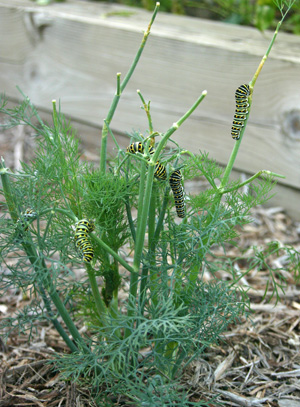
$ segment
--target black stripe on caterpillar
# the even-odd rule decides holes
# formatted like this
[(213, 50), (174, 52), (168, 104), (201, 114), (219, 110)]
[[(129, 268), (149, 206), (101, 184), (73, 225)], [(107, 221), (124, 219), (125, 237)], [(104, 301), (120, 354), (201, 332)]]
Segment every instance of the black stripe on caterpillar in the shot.
[(248, 112), (247, 108), (249, 107), (248, 98), (250, 94), (250, 88), (248, 84), (243, 84), (235, 91), (236, 107), (234, 117), (231, 130), (231, 134), (233, 139), (238, 140), (240, 139), (240, 133), (249, 112)]
[(175, 170), (170, 176), (169, 181), (174, 197), (174, 199), (176, 210), (178, 217), (183, 218), (185, 217), (185, 212), (184, 195), (183, 188), (181, 184), (182, 175), (180, 170)]
[(94, 222), (92, 220), (86, 219), (82, 219), (77, 223), (75, 233), (75, 244), (76, 246), (79, 250), (81, 254), (84, 261), (88, 263), (92, 261), (94, 255), (94, 251), (92, 246), (89, 241), (88, 237), (88, 233), (92, 232), (95, 228)]
[(17, 222), (17, 227), (19, 224), (23, 230), (27, 231), (29, 227), (29, 223), (37, 218), (37, 214), (33, 209), (29, 208), (27, 209), (21, 213), (19, 218)]
[[(160, 180), (166, 180), (167, 177), (166, 168), (161, 164), (157, 160), (155, 167), (154, 177)], [(134, 142), (127, 147), (127, 152), (133, 154), (137, 153), (138, 152), (142, 154), (144, 153), (144, 147), (142, 143), (140, 142)], [(153, 147), (149, 147), (149, 153), (154, 155), (154, 151)]]

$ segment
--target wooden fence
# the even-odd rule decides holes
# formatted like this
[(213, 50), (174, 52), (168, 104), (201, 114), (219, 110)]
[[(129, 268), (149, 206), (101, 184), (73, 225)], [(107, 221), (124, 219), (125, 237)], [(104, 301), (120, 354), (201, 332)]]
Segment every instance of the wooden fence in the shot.
[[(0, 0), (0, 89), (12, 100), (21, 99), (15, 85), (19, 85), (37, 107), (50, 111), (52, 99), (60, 100), (62, 111), (77, 123), (88, 125), (80, 137), (93, 149), (100, 147), (99, 129), (106, 115), (116, 88), (116, 73), (121, 72), (124, 77), (135, 55), (151, 16), (147, 11), (117, 5), (71, 0), (42, 7), (29, 0)], [(230, 130), (235, 106), (234, 91), (240, 84), (249, 82), (268, 46), (272, 36), (271, 32), (261, 33), (254, 29), (181, 16), (171, 15), (159, 12), (140, 62), (131, 80), (123, 94), (111, 126), (112, 130), (125, 135), (135, 129), (145, 134), (147, 127), (147, 119), (136, 91), (140, 89), (146, 100), (151, 100), (151, 110), (155, 131), (164, 132), (187, 111), (204, 89), (208, 90), (208, 95), (200, 106), (175, 134), (174, 138), (183, 147), (195, 152), (206, 151), (220, 163), (226, 164), (233, 146)], [(282, 206), (294, 217), (300, 218), (299, 192), (300, 179), (300, 37), (280, 32), (254, 89), (252, 110), (236, 164), (236, 170), (250, 175), (264, 168), (286, 176), (276, 188), (277, 195), (269, 203)], [(129, 141), (124, 137), (120, 143), (125, 146)]]

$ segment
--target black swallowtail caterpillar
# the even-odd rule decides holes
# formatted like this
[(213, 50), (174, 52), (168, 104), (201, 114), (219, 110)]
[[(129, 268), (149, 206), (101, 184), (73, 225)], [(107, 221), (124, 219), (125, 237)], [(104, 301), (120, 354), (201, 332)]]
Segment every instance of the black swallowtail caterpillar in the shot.
[[(160, 180), (166, 180), (167, 177), (166, 168), (161, 164), (157, 160), (155, 167), (154, 177)], [(140, 142), (134, 142), (127, 147), (127, 152), (134, 154), (138, 152), (143, 153), (144, 151), (144, 147), (142, 143)], [(154, 153), (154, 149), (150, 145), (149, 149), (149, 153), (152, 154)]]
[(21, 213), (17, 223), (23, 230), (27, 231), (29, 227), (29, 222), (35, 220), (37, 216), (37, 214), (33, 209), (29, 208), (27, 209)]
[(75, 244), (76, 246), (79, 250), (81, 254), (84, 261), (88, 263), (92, 261), (93, 258), (94, 252), (93, 248), (88, 239), (88, 233), (92, 232), (95, 228), (94, 222), (91, 220), (86, 219), (82, 219), (77, 223), (75, 233)]
[(15, 233), (14, 237), (16, 242), (20, 242), (23, 240), (24, 236), (24, 232), (28, 231), (30, 223), (37, 218), (37, 214), (33, 209), (29, 208), (22, 212), (21, 212), (15, 226)]
[(181, 184), (182, 175), (180, 170), (175, 170), (171, 175), (169, 179), (170, 186), (172, 190), (174, 197), (175, 204), (176, 210), (178, 217), (183, 218), (185, 217), (185, 212), (184, 195), (183, 188)]
[[(135, 142), (131, 144), (127, 147), (127, 152), (134, 154), (138, 152), (142, 154), (144, 151), (144, 147), (142, 143), (140, 142)], [(152, 154), (154, 153), (154, 151), (153, 147), (149, 146), (149, 153)]]
[(248, 84), (243, 84), (235, 91), (236, 106), (233, 123), (232, 125), (231, 132), (232, 138), (239, 141), (241, 128), (244, 127), (244, 121), (246, 120), (248, 112), (247, 108), (249, 107), (248, 98), (250, 94), (250, 89)]

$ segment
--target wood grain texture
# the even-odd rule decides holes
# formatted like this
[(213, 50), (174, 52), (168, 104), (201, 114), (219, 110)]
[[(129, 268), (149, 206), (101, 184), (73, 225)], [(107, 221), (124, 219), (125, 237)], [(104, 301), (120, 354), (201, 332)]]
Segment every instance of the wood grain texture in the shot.
[[(102, 126), (116, 88), (116, 73), (121, 72), (124, 78), (142, 39), (142, 32), (147, 26), (152, 14), (143, 10), (127, 8), (123, 6), (72, 0), (62, 3), (54, 3), (46, 7), (40, 7), (28, 0), (0, 1), (0, 89), (10, 98), (21, 97), (14, 86), (19, 85), (37, 106), (51, 110), (51, 99), (60, 100), (63, 112), (77, 120), (97, 126)], [(155, 131), (164, 132), (187, 111), (205, 88), (209, 94), (191, 117), (175, 134), (174, 139), (184, 147), (193, 151), (204, 150), (221, 163), (226, 164), (234, 144), (230, 132), (235, 105), (234, 92), (239, 85), (250, 81), (270, 41), (272, 33), (268, 32), (262, 34), (254, 29), (219, 23), (193, 18), (159, 13), (154, 24), (140, 63), (123, 94), (111, 126), (118, 133), (131, 132), (134, 128), (146, 134), (147, 120), (136, 92), (139, 88), (146, 100), (151, 100), (151, 109)], [(300, 189), (300, 167), (299, 163), (300, 145), (300, 37), (280, 33), (254, 89), (252, 110), (236, 164), (236, 170), (254, 173), (264, 168), (287, 176), (280, 184)], [(98, 137), (94, 145), (100, 146)]]

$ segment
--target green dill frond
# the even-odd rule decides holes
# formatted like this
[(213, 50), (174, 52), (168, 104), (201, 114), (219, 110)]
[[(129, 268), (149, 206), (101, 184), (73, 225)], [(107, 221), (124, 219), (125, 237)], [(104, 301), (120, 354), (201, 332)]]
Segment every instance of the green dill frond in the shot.
[(129, 183), (122, 177), (116, 176), (111, 173), (104, 175), (98, 170), (94, 170), (84, 174), (83, 182), (84, 188), (82, 192), (82, 208), (89, 218), (93, 219), (102, 238), (107, 241), (116, 251), (125, 243), (129, 236), (128, 223), (126, 215), (126, 202), (132, 200), (133, 182)]
[(204, 152), (199, 152), (199, 154), (196, 154), (184, 160), (185, 167), (184, 168), (184, 175), (185, 179), (192, 179), (204, 176), (209, 183), (210, 183), (213, 188), (216, 184), (215, 180), (220, 180), (224, 171), (223, 167), (217, 164), (216, 160), (210, 158), (208, 153)]

